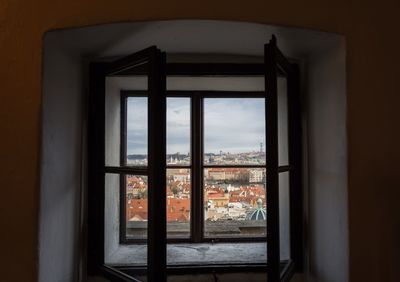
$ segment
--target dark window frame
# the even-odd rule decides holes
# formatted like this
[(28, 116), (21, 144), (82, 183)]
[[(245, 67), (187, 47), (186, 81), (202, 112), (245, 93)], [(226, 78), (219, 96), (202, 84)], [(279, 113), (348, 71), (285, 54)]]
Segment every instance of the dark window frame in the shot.
[[(160, 52), (155, 46), (112, 63), (91, 63), (90, 74), (89, 117), (88, 141), (90, 145), (88, 150), (89, 160), (89, 215), (88, 272), (92, 274), (101, 274), (109, 277), (114, 281), (139, 281), (127, 275), (122, 266), (109, 266), (104, 264), (104, 193), (104, 173), (132, 174), (132, 168), (104, 166), (104, 121), (104, 112), (105, 76), (113, 72), (118, 72), (127, 75), (131, 74), (129, 69), (122, 68), (131, 61), (145, 57), (150, 58), (150, 73), (159, 80), (156, 84), (148, 83), (152, 87), (153, 99), (155, 93), (165, 93), (165, 75), (179, 75), (192, 73), (196, 76), (203, 75), (227, 74), (238, 75), (265, 75), (267, 98), (275, 100), (266, 106), (267, 115), (270, 114), (268, 106), (276, 108), (276, 80), (278, 76), (288, 76), (289, 166), (277, 168), (277, 156), (267, 157), (267, 166), (276, 164), (276, 171), (268, 172), (267, 183), (267, 200), (268, 209), (267, 220), (269, 227), (267, 237), (268, 244), (267, 263), (268, 279), (272, 281), (287, 281), (294, 270), (301, 271), (303, 262), (303, 222), (301, 165), (302, 161), (300, 97), (299, 92), (299, 75), (298, 66), (289, 63), (276, 46), (275, 36), (265, 47), (265, 64), (246, 64), (242, 69), (239, 64), (165, 64), (165, 53)], [(288, 170), (294, 170), (290, 175), (290, 183), (294, 185), (290, 190), (295, 195), (290, 197), (290, 220), (291, 260), (283, 263), (279, 259), (279, 213), (277, 200), (279, 185), (277, 181), (279, 173)], [(166, 266), (166, 260), (166, 223), (152, 224), (148, 232), (148, 281), (165, 281), (167, 273), (175, 268)], [(148, 199), (154, 202), (150, 209), (149, 222), (158, 211), (165, 218), (165, 204), (154, 205), (155, 197), (159, 200), (166, 198), (162, 194)], [(165, 169), (165, 157), (164, 162), (148, 168), (148, 174), (153, 176)], [(267, 120), (267, 137), (275, 129), (269, 125), (276, 122), (276, 117)], [(273, 147), (277, 147), (277, 140), (270, 140), (266, 138), (267, 143), (271, 141)], [(247, 269), (250, 265), (238, 265), (242, 269)], [(219, 266), (209, 266), (209, 270), (213, 271)], [(146, 174), (146, 169), (139, 169), (140, 174)], [(149, 147), (156, 149), (154, 141)], [(165, 136), (165, 132), (161, 132), (161, 137)], [(184, 267), (179, 269), (189, 274), (185, 271)], [(157, 113), (153, 107), (152, 112)]]
[[(267, 113), (266, 115), (267, 133), (266, 147), (271, 149), (272, 154), (267, 154), (267, 165), (270, 171), (267, 178), (267, 199), (267, 205), (270, 207), (267, 210), (267, 221), (270, 226), (270, 229), (267, 235), (268, 248), (267, 257), (269, 271), (268, 276), (268, 281), (286, 281), (290, 277), (289, 273), (295, 271), (301, 271), (303, 267), (303, 205), (302, 174), (302, 132), (299, 65), (290, 63), (278, 48), (276, 37), (273, 35), (269, 43), (264, 45), (265, 83), (265, 88), (269, 102), (266, 107)], [(280, 271), (281, 263), (280, 258), (279, 193), (279, 174), (283, 172), (278, 170), (278, 124), (277, 120), (278, 102), (278, 95), (277, 80), (278, 76), (284, 76), (287, 80), (288, 120), (289, 166), (295, 168), (294, 170), (289, 172), (290, 205), (290, 260), (286, 265), (285, 270)]]

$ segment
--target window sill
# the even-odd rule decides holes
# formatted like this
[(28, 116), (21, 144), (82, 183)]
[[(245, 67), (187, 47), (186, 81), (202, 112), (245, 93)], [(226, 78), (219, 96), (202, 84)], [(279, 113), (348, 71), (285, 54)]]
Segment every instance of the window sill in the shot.
[[(214, 244), (208, 243), (192, 244), (194, 243), (176, 244), (167, 244), (167, 264), (172, 266), (189, 265), (200, 265), (205, 264), (209, 265), (232, 264), (265, 264), (267, 260), (266, 242), (259, 242), (255, 243), (220, 243)], [(147, 245), (120, 245), (110, 256), (106, 261), (106, 264), (113, 265), (143, 266), (147, 264)]]

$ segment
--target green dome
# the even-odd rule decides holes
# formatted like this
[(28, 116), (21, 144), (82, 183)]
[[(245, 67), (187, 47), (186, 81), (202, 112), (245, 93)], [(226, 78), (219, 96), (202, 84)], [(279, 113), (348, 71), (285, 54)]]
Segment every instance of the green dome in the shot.
[(260, 197), (257, 201), (257, 205), (258, 205), (257, 209), (251, 212), (249, 212), (246, 218), (248, 220), (266, 220), (266, 211), (262, 206), (262, 200)]

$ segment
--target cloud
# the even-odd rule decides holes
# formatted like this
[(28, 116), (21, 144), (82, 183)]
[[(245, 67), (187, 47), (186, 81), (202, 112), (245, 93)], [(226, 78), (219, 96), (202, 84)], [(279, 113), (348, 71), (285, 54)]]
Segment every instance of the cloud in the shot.
[(259, 146), (260, 142), (265, 143), (265, 103), (263, 98), (210, 98), (204, 100), (204, 139), (205, 152), (212, 152), (216, 153), (220, 151), (235, 153), (242, 152), (246, 152), (259, 150)]
[(190, 98), (168, 98), (167, 101), (167, 154), (170, 154), (178, 152), (186, 154), (190, 152)]
[[(205, 152), (210, 152), (219, 153), (220, 150), (233, 153), (254, 151), (259, 150), (260, 142), (265, 143), (265, 100), (261, 98), (206, 98), (204, 101), (204, 140)], [(167, 153), (173, 153), (177, 152), (188, 153), (190, 149), (190, 98), (167, 98)], [(147, 97), (128, 98), (128, 118), (127, 122), (128, 154), (144, 154), (147, 150)]]
[(127, 103), (127, 150), (128, 154), (147, 154), (147, 131), (148, 115), (148, 111), (147, 107), (148, 105), (146, 97), (129, 97)]

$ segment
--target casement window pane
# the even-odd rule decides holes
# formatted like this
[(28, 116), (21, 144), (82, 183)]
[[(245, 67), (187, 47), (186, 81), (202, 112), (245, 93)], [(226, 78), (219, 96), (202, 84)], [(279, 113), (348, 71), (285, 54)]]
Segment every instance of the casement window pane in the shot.
[(148, 183), (147, 176), (139, 175), (126, 175), (126, 193), (125, 197), (126, 213), (126, 237), (129, 239), (143, 239), (147, 238), (148, 207)]
[[(139, 203), (134, 200), (139, 200), (140, 196), (144, 198), (143, 194), (147, 188), (147, 177), (139, 175), (130, 175), (107, 173), (105, 175), (105, 187), (104, 194), (105, 198), (104, 213), (104, 245), (105, 263), (110, 264), (128, 264), (146, 268), (147, 262), (147, 241), (141, 242), (141, 247), (133, 254), (125, 255), (129, 253), (129, 247), (125, 243), (120, 241), (121, 224), (121, 220), (125, 220), (127, 239), (146, 239), (147, 230), (147, 211), (144, 213), (139, 211), (147, 208), (138, 208), (144, 206), (143, 202)], [(120, 218), (122, 210), (126, 216)], [(147, 202), (147, 198), (142, 200)], [(120, 184), (126, 184), (123, 186)], [(120, 255), (115, 255), (117, 253)]]
[(104, 237), (105, 263), (114, 263), (112, 255), (114, 248), (119, 245), (119, 232), (120, 228), (119, 224), (120, 220), (120, 183), (121, 177), (119, 174), (115, 174), (107, 173), (105, 176), (105, 189), (104, 194), (105, 198), (104, 209)]
[(147, 97), (127, 97), (127, 113), (126, 120), (127, 124), (126, 133), (126, 143), (127, 165), (138, 166), (146, 166), (148, 162), (148, 101)]
[[(190, 169), (167, 169), (167, 227), (168, 237), (189, 237), (190, 233), (190, 211), (191, 201), (190, 196), (191, 192)], [(126, 178), (126, 235), (128, 239), (143, 239), (147, 238), (148, 206), (148, 195), (147, 176), (129, 175)]]
[(204, 170), (204, 226), (206, 237), (254, 237), (266, 235), (266, 170), (262, 168), (209, 168)]
[[(106, 78), (105, 105), (105, 166), (118, 166), (127, 164), (134, 165), (147, 165), (147, 98), (143, 97), (135, 97), (123, 98), (128, 94), (120, 89), (126, 89), (138, 91), (145, 95), (147, 88), (147, 76), (134, 76), (130, 77), (113, 75)], [(121, 152), (123, 154), (121, 159)]]
[(278, 122), (278, 160), (280, 166), (289, 165), (288, 142), (288, 108), (287, 85), (287, 79), (284, 77), (279, 77), (278, 80)]
[(190, 237), (190, 226), (191, 204), (191, 169), (167, 169), (167, 181), (166, 179), (167, 187), (167, 238), (186, 237)]
[(289, 176), (290, 172), (283, 172), (279, 174), (279, 218), (280, 240), (280, 257), (281, 261), (286, 261), (290, 259), (290, 203)]
[(183, 98), (171, 97), (167, 99), (167, 165), (190, 165), (191, 161), (190, 144), (190, 136), (191, 132), (190, 125), (190, 108), (191, 110), (190, 102), (190, 98)]
[(204, 101), (204, 164), (211, 165), (244, 164), (265, 164), (265, 99), (261, 98), (206, 98)]

